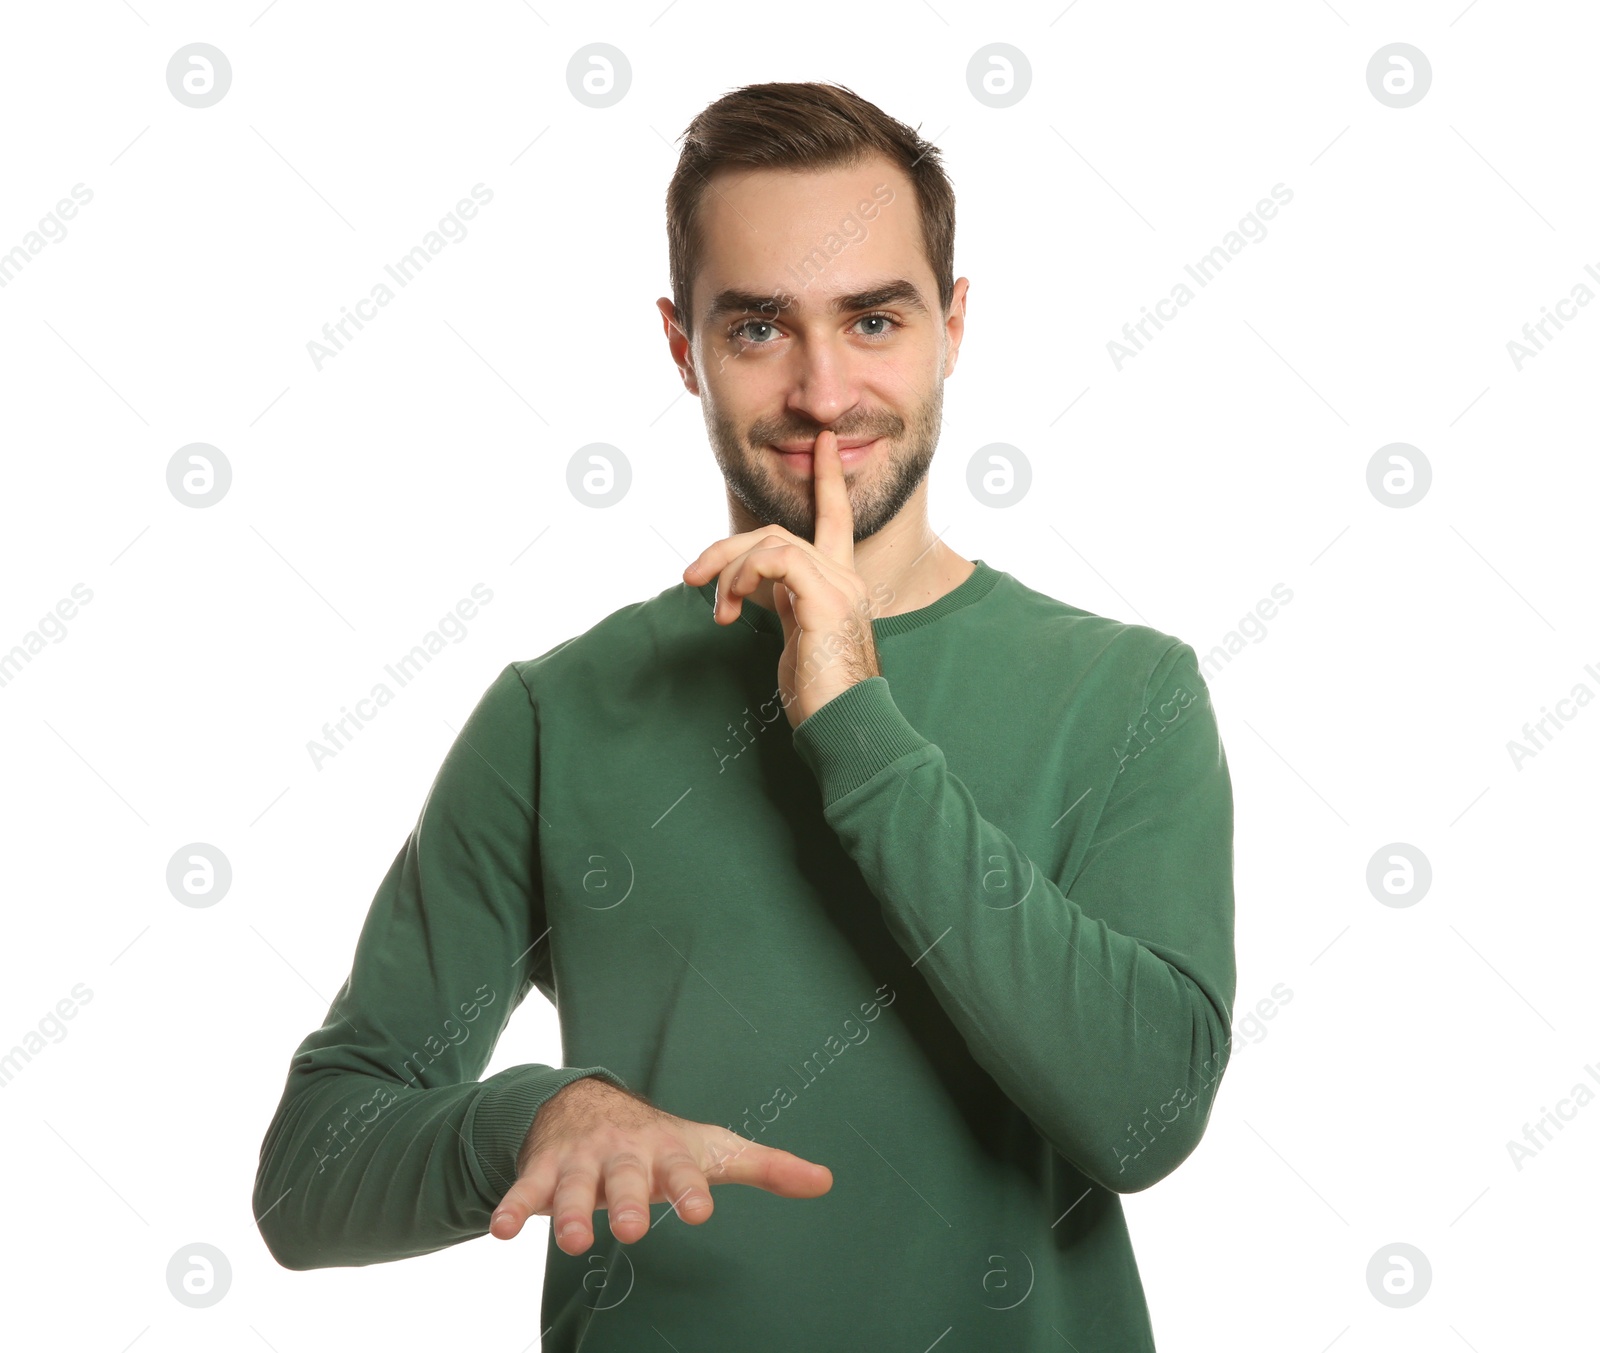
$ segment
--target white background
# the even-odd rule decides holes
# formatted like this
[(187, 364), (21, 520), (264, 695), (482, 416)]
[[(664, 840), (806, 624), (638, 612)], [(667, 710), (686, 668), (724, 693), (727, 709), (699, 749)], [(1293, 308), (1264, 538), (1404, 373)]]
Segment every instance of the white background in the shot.
[[(1235, 785), (1239, 977), (1235, 1053), (1202, 1146), (1170, 1179), (1125, 1201), (1161, 1349), (1524, 1349), (1591, 1340), (1600, 1103), (1585, 1108), (1518, 1170), (1506, 1145), (1600, 1066), (1591, 852), (1600, 710), (1590, 703), (1519, 769), (1506, 744), (1580, 683), (1600, 693), (1593, 517), (1600, 306), (1588, 306), (1519, 370), (1506, 345), (1600, 265), (1593, 145), (1600, 28), (1589, 5), (1337, 0), (1263, 4), (611, 4), (329, 5), (106, 2), (5, 7), (0, 252), (19, 244), (78, 182), (94, 199), (0, 291), (4, 464), (0, 652), (82, 583), (94, 598), (0, 693), (10, 920), (0, 965), (0, 1050), (20, 1041), (82, 982), (93, 998), (0, 1092), (8, 1191), (6, 1328), (71, 1326), (52, 1347), (319, 1350), (536, 1346), (545, 1227), (396, 1264), (291, 1274), (264, 1250), (249, 1209), (257, 1153), (292, 1053), (340, 986), (368, 904), (460, 723), (496, 673), (677, 582), (682, 565), (728, 528), (701, 416), (669, 362), (654, 299), (668, 293), (663, 200), (683, 126), (727, 89), (765, 80), (838, 80), (937, 141), (958, 193), (957, 275), (971, 278), (966, 337), (932, 474), (932, 522), (956, 550), (1083, 608), (1167, 630), (1207, 653), (1279, 583), (1294, 597), (1211, 681)], [(495, 593), (466, 634), (320, 771), (305, 745), (479, 582)], [(319, 372), (305, 348), (479, 181), (495, 194), (468, 232)], [(1294, 193), (1259, 240), (1118, 371), (1106, 346), (1280, 182)], [(197, 1240), (219, 1247), (234, 1270), (227, 1299), (195, 1312), (167, 1292), (167, 1260)], [(167, 860), (197, 840), (227, 854), (234, 884), (214, 908), (181, 907), (166, 887)], [(571, 453), (599, 440), (627, 454), (633, 488), (614, 508), (585, 507), (565, 487)], [(967, 492), (966, 462), (989, 442), (1016, 445), (1034, 470), (1030, 494), (1000, 511)], [(167, 60), (196, 40), (228, 54), (233, 85), (212, 108), (186, 108), (167, 91)], [(568, 92), (567, 61), (592, 41), (621, 48), (633, 68), (627, 97), (596, 111)], [(216, 507), (184, 507), (166, 488), (173, 452), (199, 440), (226, 454), (234, 481)], [(1425, 51), (1433, 84), (1411, 108), (1386, 107), (1367, 88), (1368, 58), (1393, 41)], [(1396, 1241), (1420, 1248), (1433, 1272), (1423, 1301), (1393, 1310), (1368, 1291), (1368, 1261)], [(1032, 86), (1012, 108), (989, 108), (968, 90), (968, 60), (994, 41), (1026, 54)], [(1415, 906), (1381, 906), (1366, 885), (1368, 861), (1397, 841), (1429, 859), (1433, 886)], [(1367, 464), (1391, 441), (1418, 447), (1433, 471), (1421, 502), (1395, 509), (1368, 490)], [(562, 1059), (553, 1011), (534, 995), (489, 1067)], [(1247, 1031), (1242, 1020), (1281, 983), (1292, 997)]]

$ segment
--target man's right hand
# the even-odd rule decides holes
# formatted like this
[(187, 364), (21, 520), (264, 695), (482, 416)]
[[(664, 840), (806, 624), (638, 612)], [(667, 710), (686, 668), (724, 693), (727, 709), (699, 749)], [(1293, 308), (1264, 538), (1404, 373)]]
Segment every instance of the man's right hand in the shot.
[(611, 1231), (624, 1244), (639, 1240), (650, 1227), (649, 1203), (670, 1202), (684, 1222), (697, 1226), (712, 1215), (711, 1184), (744, 1183), (787, 1198), (812, 1198), (828, 1192), (833, 1182), (829, 1169), (779, 1149), (763, 1146), (717, 1126), (675, 1117), (592, 1075), (567, 1084), (539, 1109), (517, 1160), (518, 1177), (493, 1214), (489, 1233), (501, 1239), (515, 1238), (530, 1215), (551, 1216), (556, 1243), (563, 1252), (576, 1256), (588, 1250), (594, 1241), (592, 1213), (605, 1207)]

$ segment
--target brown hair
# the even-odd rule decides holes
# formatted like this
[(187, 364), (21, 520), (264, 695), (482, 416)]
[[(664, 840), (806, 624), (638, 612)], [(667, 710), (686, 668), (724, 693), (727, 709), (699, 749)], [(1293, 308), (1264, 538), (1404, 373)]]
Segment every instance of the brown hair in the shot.
[(912, 129), (841, 85), (833, 83), (770, 83), (747, 85), (721, 97), (701, 111), (683, 132), (683, 149), (666, 194), (670, 278), (679, 326), (688, 337), (694, 334), (689, 295), (703, 247), (697, 209), (707, 181), (715, 171), (734, 167), (823, 169), (853, 165), (875, 153), (882, 154), (907, 175), (915, 191), (925, 252), (937, 282), (941, 312), (948, 310), (954, 291), (953, 259), (955, 224), (954, 193), (935, 146)]

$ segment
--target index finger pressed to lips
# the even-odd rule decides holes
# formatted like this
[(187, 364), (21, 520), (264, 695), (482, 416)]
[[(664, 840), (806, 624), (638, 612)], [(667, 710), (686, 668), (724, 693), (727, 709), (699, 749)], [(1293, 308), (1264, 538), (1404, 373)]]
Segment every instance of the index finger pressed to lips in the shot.
[(853, 516), (846, 487), (836, 434), (826, 428), (817, 435), (812, 458), (815, 501), (814, 546), (826, 557), (848, 567), (853, 567)]

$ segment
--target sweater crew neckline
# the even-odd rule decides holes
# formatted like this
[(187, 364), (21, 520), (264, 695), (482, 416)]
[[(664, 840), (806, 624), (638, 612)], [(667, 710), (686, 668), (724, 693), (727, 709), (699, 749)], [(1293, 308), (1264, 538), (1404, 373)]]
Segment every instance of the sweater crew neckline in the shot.
[[(871, 621), (875, 639), (903, 633), (938, 620), (979, 600), (990, 592), (1004, 575), (975, 557), (973, 571), (958, 585), (926, 606), (894, 615), (874, 617)], [(781, 636), (783, 632), (781, 620), (777, 613), (745, 596), (741, 616), (756, 630)], [(714, 578), (696, 588), (710, 606), (715, 606), (717, 579)]]

